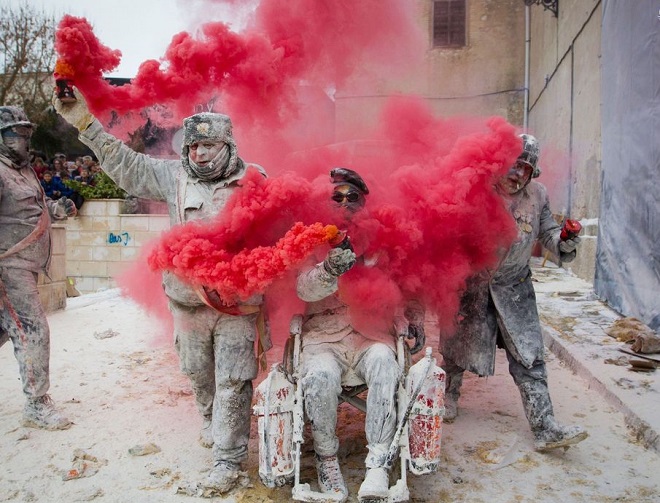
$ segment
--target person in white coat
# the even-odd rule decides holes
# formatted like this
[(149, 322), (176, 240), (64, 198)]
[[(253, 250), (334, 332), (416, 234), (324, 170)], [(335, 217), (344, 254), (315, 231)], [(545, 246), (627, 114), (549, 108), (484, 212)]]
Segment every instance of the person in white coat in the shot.
[[(388, 501), (389, 473), (385, 466), (386, 456), (396, 428), (396, 403), (395, 396), (400, 374), (395, 351), (396, 330), (386, 333), (366, 335), (357, 331), (352, 325), (347, 306), (340, 298), (339, 277), (348, 271), (359, 261), (365, 264), (370, 261), (357, 256), (350, 246), (330, 248), (323, 261), (301, 272), (297, 281), (297, 294), (306, 304), (302, 328), (301, 379), (306, 414), (311, 424), (319, 486), (322, 492), (333, 494), (345, 502), (348, 494), (337, 456), (339, 442), (336, 432), (338, 398), (342, 390), (342, 380), (348, 373), (353, 373), (368, 385), (365, 427), (368, 448), (366, 476), (358, 492), (358, 501)], [(348, 215), (362, 209), (369, 191), (363, 179), (354, 171), (344, 168), (335, 168), (330, 172), (334, 188), (332, 199), (346, 210)], [(406, 310), (407, 330), (416, 343), (410, 352), (418, 352), (424, 346), (423, 311), (419, 308)]]
[(68, 429), (72, 424), (55, 406), (49, 395), (50, 332), (46, 315), (39, 296), (37, 281), (39, 273), (47, 274), (52, 254), (51, 220), (63, 220), (70, 216), (75, 216), (77, 211), (72, 201), (65, 198), (54, 200), (46, 198), (40, 182), (29, 162), (30, 141), (34, 127), (21, 108), (13, 106), (1, 106), (0, 111), (0, 341), (11, 339), (18, 364), (26, 401), (22, 420), (23, 426), (52, 430)]
[[(245, 482), (246, 473), (240, 468), (247, 455), (250, 426), (250, 409), (253, 389), (252, 382), (258, 370), (254, 346), (263, 299), (259, 295), (230, 308), (211, 307), (202, 289), (194, 288), (171, 273), (163, 272), (163, 285), (173, 315), (175, 344), (180, 360), (181, 370), (190, 378), (198, 409), (203, 419), (200, 441), (205, 447), (212, 447), (213, 467), (206, 484), (224, 494)], [(72, 103), (63, 103), (54, 95), (53, 104), (61, 116), (80, 131), (79, 139), (92, 149), (105, 173), (132, 196), (167, 202), (172, 225), (197, 220), (211, 219), (221, 211), (250, 166), (263, 170), (260, 166), (246, 164), (238, 155), (229, 116), (217, 113), (199, 113), (184, 119), (182, 152), (179, 160), (157, 159), (134, 151), (118, 139), (103, 130), (102, 125), (90, 112), (81, 93), (76, 91), (77, 100)]]
[(464, 371), (468, 370), (482, 376), (494, 375), (495, 351), (498, 346), (505, 349), (509, 363), (509, 371), (519, 389), (524, 409), (534, 437), (535, 450), (542, 451), (569, 446), (587, 438), (587, 432), (580, 426), (563, 426), (555, 419), (548, 388), (546, 367), (544, 360), (544, 346), (529, 262), (537, 239), (564, 262), (570, 262), (575, 258), (579, 237), (561, 239), (561, 227), (552, 216), (545, 187), (532, 179), (540, 175), (538, 161), (540, 150), (537, 138), (523, 133), (520, 138), (522, 151), (516, 163), (498, 183), (498, 189), (506, 199), (518, 227), (518, 238), (505, 253), (496, 270), (486, 272), (471, 278), (462, 299), (456, 331), (441, 347), (447, 379), (444, 422), (453, 422), (457, 415), (457, 405)]

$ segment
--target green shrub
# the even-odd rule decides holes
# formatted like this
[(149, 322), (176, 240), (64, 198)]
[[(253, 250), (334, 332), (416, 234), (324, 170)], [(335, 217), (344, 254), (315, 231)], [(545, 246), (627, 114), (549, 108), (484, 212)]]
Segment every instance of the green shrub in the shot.
[(65, 185), (80, 194), (85, 199), (124, 199), (128, 196), (127, 192), (117, 186), (113, 180), (108, 175), (101, 171), (96, 174), (94, 178), (96, 183), (93, 187), (74, 180), (64, 180)]

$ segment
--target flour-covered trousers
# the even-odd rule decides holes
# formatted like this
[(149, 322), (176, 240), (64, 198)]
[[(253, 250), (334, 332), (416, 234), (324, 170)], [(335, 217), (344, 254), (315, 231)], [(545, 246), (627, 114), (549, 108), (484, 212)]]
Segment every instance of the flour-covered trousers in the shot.
[(400, 375), (400, 371), (393, 348), (385, 344), (367, 339), (354, 331), (340, 341), (305, 345), (301, 357), (301, 383), (303, 391), (306, 415), (310, 419), (315, 450), (318, 455), (325, 456), (337, 454), (339, 442), (336, 432), (338, 398), (342, 389), (342, 378), (350, 368), (368, 385), (365, 430), (369, 452), (365, 463), (368, 468), (382, 467), (396, 428), (396, 407), (395, 396)]
[(198, 409), (202, 416), (212, 419), (213, 451), (213, 462), (226, 461), (241, 463), (247, 456), (251, 414), (252, 380), (257, 376), (257, 364), (254, 349), (256, 330), (256, 314), (234, 316), (223, 314), (205, 306), (189, 307), (170, 302), (170, 308), (173, 314), (176, 349), (180, 359), (181, 370), (190, 378)]
[[(37, 274), (28, 270), (12, 268), (0, 268), (0, 280), (4, 286), (0, 286), (0, 331), (8, 333), (14, 347), (14, 353), (19, 365), (19, 370), (24, 392), (27, 398), (36, 398), (45, 395), (49, 388), (50, 333), (46, 315), (40, 300), (37, 287)], [(7, 299), (3, 298), (6, 292)]]

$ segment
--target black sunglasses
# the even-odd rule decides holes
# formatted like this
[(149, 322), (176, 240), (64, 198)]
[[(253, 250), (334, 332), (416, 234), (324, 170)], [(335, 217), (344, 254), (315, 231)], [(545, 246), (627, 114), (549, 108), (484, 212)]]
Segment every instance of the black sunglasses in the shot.
[(345, 194), (337, 191), (333, 193), (331, 199), (337, 203), (341, 203), (345, 200), (352, 203), (357, 202), (360, 198), (360, 194), (357, 192), (349, 192)]

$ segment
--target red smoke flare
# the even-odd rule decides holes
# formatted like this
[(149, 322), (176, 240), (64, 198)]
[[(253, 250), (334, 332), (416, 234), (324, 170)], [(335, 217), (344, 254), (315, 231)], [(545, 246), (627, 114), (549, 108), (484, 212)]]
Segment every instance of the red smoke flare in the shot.
[(244, 249), (233, 255), (210, 241), (199, 237), (194, 237), (196, 225), (192, 224), (166, 232), (158, 247), (153, 250), (148, 260), (150, 266), (154, 269), (169, 270), (194, 285), (203, 286), (216, 291), (221, 300), (228, 306), (234, 305), (240, 300), (244, 301), (256, 294), (262, 293), (277, 279), (283, 276), (287, 270), (300, 264), (320, 245), (334, 238), (339, 233), (336, 226), (317, 223), (307, 226), (298, 222), (273, 246), (262, 246), (250, 249)]

